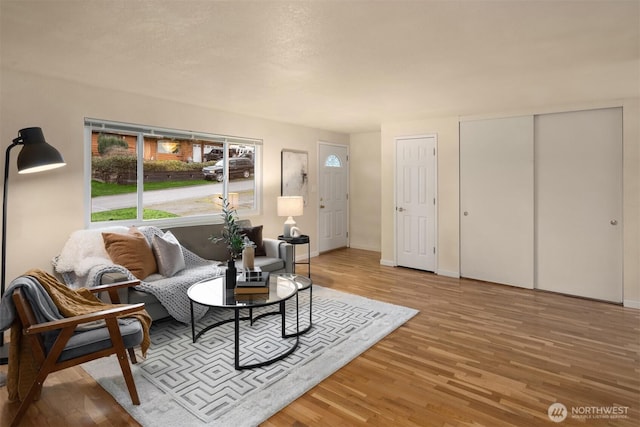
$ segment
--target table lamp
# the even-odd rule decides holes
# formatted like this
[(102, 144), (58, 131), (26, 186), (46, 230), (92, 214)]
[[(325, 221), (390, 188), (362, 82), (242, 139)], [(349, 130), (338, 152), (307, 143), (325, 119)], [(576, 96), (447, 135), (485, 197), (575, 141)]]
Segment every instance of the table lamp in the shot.
[(277, 200), (277, 215), (279, 216), (288, 217), (284, 224), (284, 228), (283, 237), (287, 238), (291, 238), (291, 228), (297, 225), (293, 218), (295, 216), (299, 216), (303, 215), (304, 201), (302, 196), (280, 196)]

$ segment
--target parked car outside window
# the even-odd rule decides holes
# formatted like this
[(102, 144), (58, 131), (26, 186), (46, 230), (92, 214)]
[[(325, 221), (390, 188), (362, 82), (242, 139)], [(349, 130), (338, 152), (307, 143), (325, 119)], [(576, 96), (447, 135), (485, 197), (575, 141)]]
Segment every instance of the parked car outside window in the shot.
[(223, 150), (219, 148), (212, 148), (209, 152), (205, 153), (204, 156), (205, 161), (215, 161), (220, 160), (223, 156)]
[[(230, 179), (241, 177), (248, 178), (254, 173), (254, 166), (253, 162), (250, 158), (242, 157), (234, 157), (229, 159), (229, 171)], [(202, 168), (202, 171), (206, 180), (215, 180), (222, 182), (224, 178), (224, 160), (219, 160), (216, 164)]]

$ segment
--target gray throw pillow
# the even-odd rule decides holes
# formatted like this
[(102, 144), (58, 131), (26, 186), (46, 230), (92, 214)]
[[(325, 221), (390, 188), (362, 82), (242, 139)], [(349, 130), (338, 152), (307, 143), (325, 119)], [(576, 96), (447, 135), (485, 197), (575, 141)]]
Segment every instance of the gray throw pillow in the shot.
[(168, 230), (163, 236), (155, 235), (153, 236), (152, 247), (157, 263), (159, 272), (162, 276), (171, 277), (186, 267), (181, 246), (175, 236)]

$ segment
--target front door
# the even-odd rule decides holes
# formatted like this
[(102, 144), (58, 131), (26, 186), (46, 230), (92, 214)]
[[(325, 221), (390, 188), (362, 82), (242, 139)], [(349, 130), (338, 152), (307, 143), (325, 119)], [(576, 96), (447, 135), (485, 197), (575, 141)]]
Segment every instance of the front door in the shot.
[(323, 252), (348, 246), (348, 151), (347, 146), (324, 143), (319, 143), (319, 150), (319, 251)]
[(397, 265), (429, 271), (435, 271), (436, 265), (436, 221), (435, 150), (436, 140), (435, 135), (426, 137), (404, 138), (396, 139), (396, 233), (397, 237), (396, 246)]

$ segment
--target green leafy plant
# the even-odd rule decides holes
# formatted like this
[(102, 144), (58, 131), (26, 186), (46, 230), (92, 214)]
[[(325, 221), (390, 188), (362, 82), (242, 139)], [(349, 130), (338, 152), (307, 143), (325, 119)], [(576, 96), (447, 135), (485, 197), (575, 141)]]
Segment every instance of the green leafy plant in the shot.
[(208, 239), (215, 243), (226, 242), (231, 258), (235, 260), (240, 256), (245, 245), (245, 235), (237, 223), (237, 213), (226, 198), (220, 197), (222, 200), (222, 215), (224, 223), (224, 226), (221, 232), (221, 236), (212, 236)]
[(145, 160), (143, 164), (143, 168), (145, 172), (160, 171), (172, 172), (183, 171), (194, 171), (201, 172), (203, 166), (205, 166), (205, 163), (199, 162), (186, 162), (178, 160)]
[(94, 177), (99, 179), (103, 182), (113, 182), (121, 184), (131, 181), (135, 182), (136, 178), (136, 157), (132, 155), (129, 154), (125, 155), (117, 155), (105, 157), (96, 157), (92, 158), (92, 168)]
[(114, 149), (123, 149), (126, 151), (128, 148), (128, 143), (120, 136), (104, 134), (98, 135), (97, 144), (98, 151), (101, 155), (105, 155), (110, 151)]

